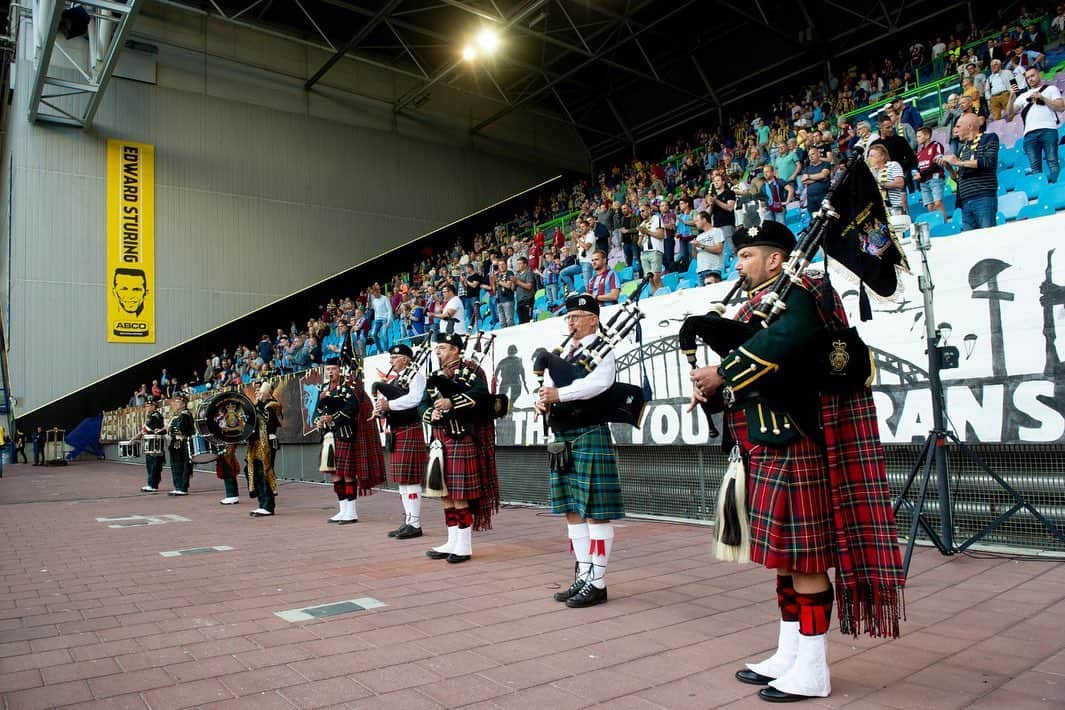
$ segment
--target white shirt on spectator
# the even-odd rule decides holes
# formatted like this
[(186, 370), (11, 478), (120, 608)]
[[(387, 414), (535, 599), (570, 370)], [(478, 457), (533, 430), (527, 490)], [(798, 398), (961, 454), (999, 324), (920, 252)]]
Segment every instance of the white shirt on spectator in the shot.
[(986, 96), (989, 98), (1010, 90), (1010, 79), (1015, 76), (1009, 69), (1003, 69), (998, 72), (994, 72), (990, 73), (988, 78)]
[(656, 232), (662, 229), (661, 215), (658, 213), (653, 213), (650, 217), (649, 227), (651, 234), (646, 237), (643, 248), (653, 250), (664, 254), (664, 234), (662, 238), (654, 236)]
[(444, 332), (450, 332), (463, 335), (467, 334), (467, 326), (464, 306), (461, 300), (458, 296), (453, 296), (444, 306), (444, 313), (452, 311), (450, 318), (454, 320), (442, 320), (440, 328)]
[(590, 230), (577, 239), (582, 248), (578, 256), (578, 262), (590, 263), (592, 259), (592, 255), (595, 247), (595, 236), (593, 231)]
[(938, 42), (932, 46), (931, 51), (932, 57), (935, 57), (945, 52), (946, 50), (946, 44), (942, 42)]
[(380, 296), (376, 296), (371, 299), (371, 303), (375, 318), (379, 320), (390, 320), (392, 317), (392, 312), (390, 299), (382, 293)]
[[(1025, 134), (1038, 129), (1056, 129), (1059, 123), (1057, 112), (1047, 104), (1033, 103), (1024, 120), (1024, 130)], [(1040, 92), (1047, 103), (1062, 97), (1057, 86), (1050, 84), (1042, 84), (1038, 90), (1034, 89), (1024, 92), (1016, 97), (1014, 103), (1014, 110), (1019, 113), (1027, 106), (1033, 95)]]
[[(720, 274), (723, 264), (723, 253), (713, 254), (701, 248), (697, 250), (697, 272), (714, 271)], [(724, 243), (724, 234), (721, 228), (713, 228), (699, 234), (696, 238), (697, 243), (704, 246), (712, 246), (719, 245)]]
[[(894, 161), (887, 161), (884, 167), (879, 172), (877, 178), (879, 183), (892, 182), (897, 178), (905, 176), (905, 172), (899, 163)], [(890, 207), (901, 207), (904, 203), (904, 189), (900, 188), (885, 188), (888, 205)]]

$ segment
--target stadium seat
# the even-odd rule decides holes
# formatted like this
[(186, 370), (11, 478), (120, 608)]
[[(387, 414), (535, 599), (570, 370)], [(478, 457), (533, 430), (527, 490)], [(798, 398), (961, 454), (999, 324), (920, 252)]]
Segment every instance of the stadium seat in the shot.
[(537, 320), (545, 320), (551, 318), (554, 314), (550, 311), (544, 311), (539, 313)]
[(676, 291), (680, 278), (679, 274), (675, 273), (669, 273), (662, 276), (662, 283), (672, 292)]
[(938, 224), (943, 224), (945, 221), (943, 215), (940, 211), (936, 210), (931, 212), (926, 212), (917, 216), (917, 217), (912, 220), (917, 223), (927, 223), (931, 226), (934, 226)]
[(1005, 150), (999, 152), (998, 159), (998, 169), (1002, 170), (1014, 168), (1016, 164), (1016, 156), (1014, 152), (1010, 150)]
[(1018, 181), (1025, 177), (1023, 170), (1015, 168), (999, 172), (998, 177), (999, 186), (1004, 186), (1007, 192), (1014, 190), (1016, 188)]
[(1008, 222), (1016, 219), (1021, 209), (1028, 205), (1028, 197), (1026, 193), (1022, 191), (1014, 191), (1002, 196), (998, 198), (998, 211), (1003, 213)]
[(996, 213), (996, 225), (1002, 225), (1006, 223), (1006, 218), (1004, 214), (1000, 211)]
[(640, 282), (634, 281), (629, 281), (622, 285), (621, 290), (621, 296), (626, 298), (630, 296), (636, 289)]
[(1054, 213), (1054, 208), (1048, 204), (1042, 203), (1028, 204), (1022, 208), (1017, 215), (1016, 220), (1033, 219), (1044, 216), (1049, 215)]
[(1044, 203), (1049, 205), (1055, 210), (1065, 209), (1065, 183), (1047, 183), (1040, 190), (1038, 199), (1040, 203)]
[(1046, 176), (1041, 173), (1037, 173), (1024, 176), (1017, 181), (1015, 189), (1018, 191), (1022, 191), (1031, 196), (1038, 195), (1043, 186), (1047, 184)]
[(619, 274), (624, 271), (627, 267), (625, 261), (620, 261), (613, 265), (613, 271)]
[(622, 282), (632, 281), (633, 277), (633, 271), (632, 267), (626, 267), (619, 272), (619, 277)]
[(694, 287), (695, 282), (687, 278), (681, 278), (678, 282), (677, 290), (682, 290)]
[(951, 221), (953, 222), (938, 224), (933, 226), (930, 231), (930, 236), (934, 238), (948, 236), (960, 233), (960, 221)]

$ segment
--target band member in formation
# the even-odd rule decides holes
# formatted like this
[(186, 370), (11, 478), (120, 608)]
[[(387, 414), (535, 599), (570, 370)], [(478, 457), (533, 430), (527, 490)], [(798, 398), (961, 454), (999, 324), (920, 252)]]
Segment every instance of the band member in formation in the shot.
[[(556, 442), (566, 442), (569, 448), (568, 463), (563, 470), (550, 472), (550, 496), (552, 512), (566, 514), (570, 545), (576, 559), (574, 583), (568, 588), (555, 594), (554, 598), (572, 608), (593, 606), (608, 601), (605, 574), (614, 538), (613, 520), (624, 517), (621, 489), (609, 427), (601, 416), (606, 414), (606, 403), (593, 404), (603, 398), (614, 383), (616, 371), (615, 358), (612, 351), (591, 371), (566, 386), (556, 388), (547, 371), (535, 408), (548, 418)], [(583, 350), (595, 341), (599, 328), (599, 304), (591, 294), (575, 294), (566, 299), (566, 323), (570, 336), (569, 347), (561, 356), (573, 363)], [(595, 414), (576, 417), (566, 412), (564, 407), (551, 407), (556, 403), (565, 403), (585, 400), (592, 404), (584, 409)]]
[(401, 540), (421, 537), (423, 533), (420, 522), (421, 502), (421, 485), (425, 475), (427, 460), (426, 447), (418, 407), (424, 396), (427, 381), (421, 372), (407, 372), (414, 354), (406, 344), (398, 344), (389, 349), (391, 365), (397, 380), (407, 382), (407, 393), (390, 400), (379, 392), (375, 400), (375, 414), (387, 421), (386, 448), (389, 452), (389, 470), (401, 497), (405, 515), (404, 524), (388, 535)]
[(283, 412), (281, 404), (273, 396), (273, 386), (268, 382), (263, 382), (257, 392), (255, 405), (256, 415), (256, 427), (248, 442), (246, 463), (248, 478), (249, 495), (258, 498), (258, 508), (250, 512), (250, 517), (266, 517), (274, 514), (277, 489), (276, 474), (274, 466), (277, 451), (279, 447), (277, 432), (283, 424)]
[(192, 415), (187, 409), (188, 399), (187, 394), (179, 393), (171, 400), (173, 411), (168, 426), (170, 457), (170, 463), (173, 487), (169, 494), (176, 496), (184, 496), (188, 494), (188, 489), (192, 471), (192, 467), (187, 446), (188, 440), (194, 433), (194, 423)]
[(240, 464), (236, 454), (236, 446), (232, 444), (226, 444), (216, 460), (216, 476), (223, 481), (225, 488), (225, 496), (219, 502), (224, 505), (230, 505), (239, 504), (240, 500), (237, 478), (240, 472)]
[(422, 421), (431, 425), (434, 444), (442, 447), (444, 456), (443, 478), (446, 485), (446, 493), (442, 498), (448, 534), (447, 544), (426, 551), (428, 557), (455, 563), (467, 562), (472, 556), (472, 531), (490, 530), (492, 514), (498, 510), (500, 498), (494, 453), (494, 429), (491, 399), (485, 374), (477, 364), (462, 358), (464, 340), (462, 335), (439, 333), (436, 338), (436, 354), (441, 367), (433, 377), (441, 387), (428, 387), (420, 407)]
[[(340, 524), (350, 524), (358, 522), (356, 502), (358, 495), (372, 495), (373, 487), (385, 481), (385, 467), (382, 453), (375, 429), (365, 424), (372, 416), (372, 406), (359, 381), (349, 384), (342, 375), (339, 365), (332, 363), (325, 366), (327, 382), (321, 387), (314, 419), (317, 426), (333, 435), (335, 450), (334, 490), (338, 498), (340, 511), (328, 521)], [(360, 426), (360, 419), (365, 423)]]
[[(165, 456), (161, 447), (158, 454), (151, 454), (145, 453), (145, 462), (147, 478), (146, 485), (141, 488), (141, 492), (153, 493), (157, 492), (160, 485)], [(142, 427), (141, 438), (146, 435), (161, 436), (166, 433), (166, 426), (162, 415), (158, 410), (158, 402), (151, 398), (147, 403), (147, 414), (145, 422)]]
[[(747, 467), (746, 495), (750, 525), (751, 560), (777, 571), (776, 588), (781, 618), (777, 651), (769, 658), (737, 672), (739, 681), (766, 686), (758, 693), (766, 701), (783, 702), (830, 695), (831, 687), (826, 648), (834, 598), (843, 633), (897, 637), (902, 601), (903, 577), (874, 404), (868, 386), (859, 386), (844, 394), (825, 394), (814, 389), (811, 368), (818, 360), (817, 335), (846, 327), (846, 316), (837, 293), (831, 292), (834, 304), (830, 310), (823, 303), (823, 282), (806, 275), (786, 296), (787, 309), (715, 366), (692, 370), (696, 402), (723, 389), (728, 433), (740, 448)], [(738, 268), (751, 298), (734, 317), (746, 323), (777, 280), (797, 240), (786, 226), (768, 221), (737, 233)], [(835, 593), (826, 572), (835, 568)]]

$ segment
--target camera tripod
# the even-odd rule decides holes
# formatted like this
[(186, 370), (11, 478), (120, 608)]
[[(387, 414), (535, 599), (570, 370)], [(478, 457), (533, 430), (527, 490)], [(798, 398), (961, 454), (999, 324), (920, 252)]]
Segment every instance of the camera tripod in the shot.
[[(946, 425), (943, 391), (940, 370), (958, 367), (958, 349), (941, 343), (941, 334), (935, 324), (932, 294), (934, 289), (927, 254), (931, 247), (928, 224), (913, 224), (913, 240), (921, 255), (922, 274), (917, 280), (923, 296), (927, 352), (929, 365), (928, 374), (932, 403), (933, 426), (926, 437), (919, 455), (908, 475), (893, 508), (895, 514), (905, 504), (912, 515), (904, 558), (904, 578), (908, 574), (918, 529), (922, 530), (941, 554), (949, 556), (967, 549), (987, 536), (1020, 510), (1026, 510), (1060, 541), (1065, 543), (1065, 534), (1049, 521)], [(1011, 506), (961, 544), (956, 544), (954, 537), (953, 512), (949, 482), (948, 446), (953, 446), (995, 482), (1014, 501)], [(924, 515), (924, 508), (933, 471), (938, 495), (940, 522), (938, 533)], [(917, 497), (912, 503), (906, 497), (919, 480)]]

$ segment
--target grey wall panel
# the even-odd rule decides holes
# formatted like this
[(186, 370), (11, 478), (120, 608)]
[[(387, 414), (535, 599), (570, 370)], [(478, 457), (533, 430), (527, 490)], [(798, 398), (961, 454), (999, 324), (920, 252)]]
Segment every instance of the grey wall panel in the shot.
[[(2, 167), (12, 187), (11, 228), (0, 226), (11, 252), (9, 293), (12, 388), (24, 413), (170, 347), (555, 175), (554, 164), (501, 154), (498, 149), (474, 150), (469, 137), (416, 121), (394, 122), (386, 106), (350, 97), (331, 106), (333, 117), (347, 110), (344, 122), (313, 115), (312, 104), (327, 101), (325, 93), (303, 94), (298, 81), (223, 61), (176, 50), (159, 53), (159, 85), (116, 79), (111, 82), (93, 127), (88, 131), (27, 123), (25, 102), (33, 67), (22, 61), (5, 140), (12, 161)], [(157, 342), (153, 345), (107, 344), (104, 324), (109, 285), (105, 283), (106, 140), (109, 136), (152, 143), (156, 151), (156, 248)], [(298, 52), (277, 61), (291, 62)]]

